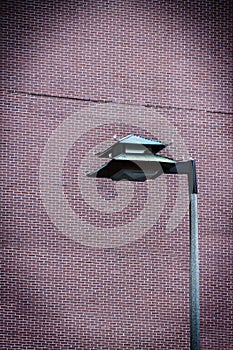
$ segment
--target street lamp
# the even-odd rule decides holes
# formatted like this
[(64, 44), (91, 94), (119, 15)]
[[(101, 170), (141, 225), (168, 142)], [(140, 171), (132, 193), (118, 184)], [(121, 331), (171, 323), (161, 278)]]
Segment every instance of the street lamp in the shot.
[(188, 178), (189, 194), (190, 201), (189, 208), (190, 236), (190, 350), (200, 350), (200, 313), (199, 290), (199, 268), (198, 245), (198, 227), (197, 204), (197, 186), (196, 167), (195, 160), (191, 159), (187, 161), (177, 161), (170, 158), (157, 155), (160, 150), (164, 149), (167, 145), (159, 141), (148, 139), (133, 135), (129, 135), (120, 140), (102, 152), (99, 152), (97, 155), (102, 158), (110, 158), (111, 160), (93, 172), (87, 174), (87, 176), (97, 178), (109, 178), (115, 181), (119, 181), (123, 180), (130, 181), (145, 181), (148, 179), (154, 179), (163, 174), (187, 174)]

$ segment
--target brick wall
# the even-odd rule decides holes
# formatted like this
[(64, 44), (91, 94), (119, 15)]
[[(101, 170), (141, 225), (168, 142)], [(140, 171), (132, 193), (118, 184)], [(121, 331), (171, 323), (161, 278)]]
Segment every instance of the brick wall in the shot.
[[(3, 1), (1, 22), (2, 46), (1, 101), (2, 109), (2, 264), (3, 268), (2, 317), (2, 349), (106, 349), (161, 350), (189, 349), (189, 242), (186, 179), (171, 176), (142, 184), (117, 184), (107, 181), (87, 179), (84, 171), (94, 169), (98, 162), (92, 152), (112, 143), (114, 134), (120, 137), (133, 133), (166, 141), (176, 140), (165, 154), (178, 158), (194, 157), (197, 161), (199, 200), (200, 283), (201, 305), (201, 345), (203, 350), (230, 350), (232, 346), (232, 219), (231, 211), (232, 159), (232, 22), (230, 1), (31, 1)], [(65, 157), (61, 172), (64, 195), (76, 219), (67, 224), (67, 230), (58, 225), (46, 207), (41, 188), (41, 169), (43, 157), (51, 139), (59, 130), (64, 132), (57, 142), (54, 157), (59, 161), (64, 150)], [(58, 213), (62, 206), (55, 191), (50, 199)], [(123, 237), (122, 244), (112, 242), (113, 233)], [(70, 137), (74, 142), (68, 147), (66, 142)], [(71, 120), (70, 129), (63, 128)], [(50, 166), (53, 175), (53, 159)]]

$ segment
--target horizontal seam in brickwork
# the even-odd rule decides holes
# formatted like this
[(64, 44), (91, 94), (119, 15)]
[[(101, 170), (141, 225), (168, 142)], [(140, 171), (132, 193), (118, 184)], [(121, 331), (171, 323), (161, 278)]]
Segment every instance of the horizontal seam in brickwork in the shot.
[(124, 102), (117, 102), (110, 100), (95, 99), (89, 98), (82, 98), (67, 96), (56, 95), (40, 93), (35, 93), (17, 90), (3, 89), (5, 90), (0, 90), (0, 92), (6, 92), (4, 93), (23, 95), (28, 96), (32, 96), (49, 98), (66, 100), (81, 101), (85, 102), (102, 103), (111, 103), (127, 105), (132, 106), (141, 106), (149, 108), (158, 109), (174, 110), (193, 111), (202, 113), (215, 114), (229, 115), (233, 115), (233, 112), (215, 111), (194, 108), (180, 107), (171, 106), (163, 105), (143, 104), (139, 104)]

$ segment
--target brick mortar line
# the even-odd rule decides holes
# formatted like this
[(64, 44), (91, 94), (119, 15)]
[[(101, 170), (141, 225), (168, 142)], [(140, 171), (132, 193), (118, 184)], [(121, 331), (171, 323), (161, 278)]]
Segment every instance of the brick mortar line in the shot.
[(233, 112), (215, 111), (193, 108), (183, 107), (167, 106), (163, 105), (143, 104), (137, 104), (121, 102), (117, 102), (110, 100), (95, 99), (89, 98), (83, 98), (64, 96), (57, 95), (53, 95), (42, 93), (32, 93), (24, 91), (10, 90), (6, 89), (6, 90), (2, 89), (0, 92), (4, 92), (12, 94), (16, 94), (29, 96), (33, 96), (49, 98), (60, 99), (78, 101), (86, 102), (101, 103), (107, 103), (122, 104), (126, 105), (137, 106), (137, 107), (142, 106), (147, 108), (175, 110), (192, 111), (205, 113), (212, 114), (233, 115)]

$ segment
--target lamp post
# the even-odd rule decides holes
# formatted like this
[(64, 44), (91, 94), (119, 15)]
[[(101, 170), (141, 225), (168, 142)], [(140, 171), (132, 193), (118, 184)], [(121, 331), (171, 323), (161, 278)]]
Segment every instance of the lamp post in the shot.
[(140, 137), (133, 135), (129, 135), (114, 144), (102, 152), (96, 154), (100, 157), (112, 159), (111, 160), (93, 172), (86, 175), (90, 177), (101, 178), (109, 178), (115, 181), (125, 180), (130, 181), (146, 181), (146, 179), (154, 179), (163, 174), (187, 174), (188, 178), (189, 194), (190, 201), (189, 208), (190, 244), (190, 306), (190, 350), (200, 350), (200, 312), (199, 289), (199, 264), (198, 241), (198, 225), (197, 202), (197, 186), (196, 167), (195, 160), (191, 159), (187, 161), (180, 162), (156, 154), (167, 145), (161, 142)]

